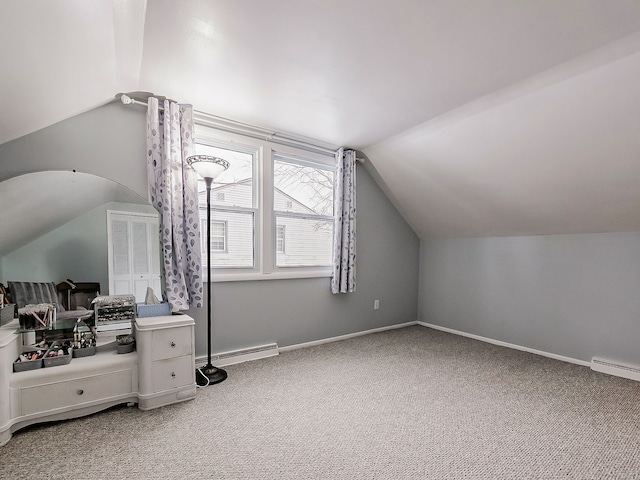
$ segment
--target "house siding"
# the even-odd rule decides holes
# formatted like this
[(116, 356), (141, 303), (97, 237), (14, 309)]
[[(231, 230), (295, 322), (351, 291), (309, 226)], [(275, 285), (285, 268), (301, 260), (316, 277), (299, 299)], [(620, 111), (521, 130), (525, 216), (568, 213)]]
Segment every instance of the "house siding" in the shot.
[[(287, 214), (318, 216), (313, 210), (276, 188), (274, 192), (274, 204), (276, 213), (275, 226), (285, 226), (285, 251), (276, 253), (276, 267), (304, 266), (330, 266), (332, 259), (332, 247), (333, 221), (325, 218), (304, 218), (287, 216)], [(212, 266), (220, 268), (239, 267), (250, 268), (254, 266), (254, 240), (256, 228), (256, 218), (255, 211), (250, 209), (253, 203), (252, 194), (252, 180), (248, 179), (237, 183), (215, 186), (211, 193), (212, 212), (211, 217), (212, 221), (226, 222), (226, 251), (211, 251)], [(200, 191), (200, 208), (202, 224), (202, 252), (206, 256), (206, 191)], [(229, 211), (228, 208), (239, 208), (235, 211)]]

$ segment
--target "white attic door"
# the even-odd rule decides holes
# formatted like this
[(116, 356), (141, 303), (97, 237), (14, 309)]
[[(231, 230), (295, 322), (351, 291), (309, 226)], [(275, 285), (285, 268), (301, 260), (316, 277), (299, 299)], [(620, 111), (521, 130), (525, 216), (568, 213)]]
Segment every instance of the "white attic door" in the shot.
[(161, 276), (159, 246), (159, 219), (156, 215), (126, 212), (107, 211), (108, 235), (109, 295), (116, 295), (134, 294), (136, 302), (144, 302), (147, 288), (151, 287), (158, 298), (162, 298)]

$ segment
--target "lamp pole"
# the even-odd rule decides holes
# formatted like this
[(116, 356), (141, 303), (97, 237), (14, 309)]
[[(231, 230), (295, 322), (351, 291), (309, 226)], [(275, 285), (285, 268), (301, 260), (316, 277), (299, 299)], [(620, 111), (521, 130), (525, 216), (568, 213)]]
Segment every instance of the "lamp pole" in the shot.
[(196, 381), (199, 386), (206, 386), (222, 382), (227, 378), (227, 371), (212, 365), (211, 357), (212, 321), (212, 276), (211, 253), (211, 191), (213, 179), (229, 167), (229, 162), (219, 158), (203, 155), (196, 155), (187, 158), (187, 163), (204, 179), (206, 186), (207, 218), (207, 270), (208, 274), (207, 279), (207, 363), (205, 367), (196, 369)]
[(208, 361), (205, 370), (209, 370), (214, 368), (211, 361), (211, 349), (212, 323), (211, 317), (212, 315), (212, 290), (211, 286), (212, 282), (211, 253), (211, 238), (210, 234), (211, 224), (211, 204), (210, 206), (211, 189), (213, 180), (210, 176), (204, 179), (205, 180), (207, 191), (206, 190), (207, 213), (207, 266), (208, 270), (207, 281), (207, 321), (208, 319), (207, 337), (209, 340), (207, 343), (207, 359)]

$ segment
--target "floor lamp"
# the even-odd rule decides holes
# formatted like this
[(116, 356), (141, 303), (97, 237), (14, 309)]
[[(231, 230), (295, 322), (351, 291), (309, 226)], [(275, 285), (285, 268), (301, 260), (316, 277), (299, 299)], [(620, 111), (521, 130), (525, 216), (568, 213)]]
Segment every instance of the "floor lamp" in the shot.
[(222, 382), (227, 378), (227, 371), (213, 366), (211, 361), (212, 315), (211, 301), (212, 297), (211, 290), (212, 281), (211, 250), (211, 237), (210, 233), (211, 223), (211, 188), (214, 179), (224, 171), (229, 168), (229, 162), (220, 158), (204, 155), (195, 155), (187, 158), (187, 164), (193, 168), (204, 180), (206, 184), (207, 218), (207, 267), (208, 271), (207, 284), (207, 322), (208, 320), (207, 339), (208, 353), (206, 366), (196, 370), (196, 381), (199, 386), (206, 386)]

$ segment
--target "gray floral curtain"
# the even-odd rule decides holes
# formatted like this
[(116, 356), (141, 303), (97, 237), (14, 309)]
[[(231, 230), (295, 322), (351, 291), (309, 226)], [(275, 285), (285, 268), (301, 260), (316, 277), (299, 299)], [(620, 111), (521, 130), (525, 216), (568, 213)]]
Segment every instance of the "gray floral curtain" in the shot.
[(185, 310), (192, 306), (201, 308), (203, 299), (199, 216), (196, 172), (185, 164), (185, 159), (194, 152), (193, 123), (193, 110), (191, 105), (181, 105), (165, 100), (161, 109), (158, 99), (151, 96), (148, 100), (147, 123), (147, 164), (149, 187), (149, 196), (152, 204), (160, 213), (163, 262), (166, 285), (165, 293), (173, 311)]
[(347, 293), (356, 291), (356, 161), (356, 151), (340, 149), (336, 154), (336, 161), (337, 165), (334, 204), (336, 218), (335, 223), (333, 253), (334, 251), (333, 274), (331, 285), (332, 293)]

